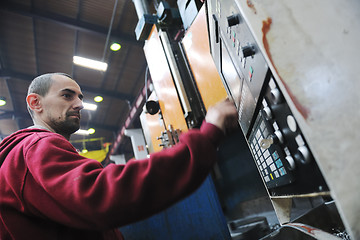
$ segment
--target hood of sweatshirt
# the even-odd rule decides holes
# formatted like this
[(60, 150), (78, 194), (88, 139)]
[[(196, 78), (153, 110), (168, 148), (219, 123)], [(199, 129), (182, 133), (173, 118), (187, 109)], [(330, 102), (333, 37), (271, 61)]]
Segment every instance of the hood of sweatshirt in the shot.
[(37, 132), (50, 132), (47, 130), (35, 128), (28, 128), (30, 129), (26, 129), (20, 130), (7, 137), (0, 142), (0, 166), (1, 166), (9, 152), (20, 142), (27, 137)]

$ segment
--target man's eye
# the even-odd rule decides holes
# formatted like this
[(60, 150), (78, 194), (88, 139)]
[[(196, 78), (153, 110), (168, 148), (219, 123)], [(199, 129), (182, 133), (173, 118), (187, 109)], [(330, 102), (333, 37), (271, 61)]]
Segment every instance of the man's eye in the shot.
[(69, 94), (65, 94), (61, 95), (64, 96), (66, 98), (71, 98), (71, 95)]

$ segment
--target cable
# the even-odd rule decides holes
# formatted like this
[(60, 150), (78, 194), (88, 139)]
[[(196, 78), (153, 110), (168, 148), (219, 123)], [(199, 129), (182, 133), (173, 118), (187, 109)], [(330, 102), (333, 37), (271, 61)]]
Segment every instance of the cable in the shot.
[(149, 100), (148, 99), (148, 85), (147, 87), (148, 81), (148, 75), (149, 69), (147, 65), (145, 75), (145, 97), (146, 95), (145, 101)]
[(118, 2), (118, 0), (116, 0), (114, 6), (111, 20), (109, 28), (107, 35), (105, 46), (103, 54), (102, 60), (104, 63), (107, 47), (108, 47), (108, 43), (110, 36), (111, 32), (114, 19), (115, 15)]

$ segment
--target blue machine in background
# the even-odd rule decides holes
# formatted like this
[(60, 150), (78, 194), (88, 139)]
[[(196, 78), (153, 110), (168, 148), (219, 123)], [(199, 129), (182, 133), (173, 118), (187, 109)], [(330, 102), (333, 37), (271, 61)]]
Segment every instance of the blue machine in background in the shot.
[(231, 239), (227, 226), (215, 189), (214, 184), (210, 176), (209, 176), (198, 190), (185, 199), (166, 210), (150, 218), (121, 228), (120, 230), (123, 234), (126, 240), (185, 240), (224, 240)]

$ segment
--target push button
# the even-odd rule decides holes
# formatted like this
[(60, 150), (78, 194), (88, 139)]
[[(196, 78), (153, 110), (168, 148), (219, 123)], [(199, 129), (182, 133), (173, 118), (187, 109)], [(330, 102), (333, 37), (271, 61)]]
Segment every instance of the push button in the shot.
[(229, 27), (234, 26), (240, 23), (240, 16), (237, 14), (233, 14), (235, 15), (228, 16), (227, 19), (228, 25)]
[(242, 47), (242, 51), (243, 55), (244, 58), (252, 56), (255, 54), (255, 47), (251, 45), (247, 45), (247, 46)]

